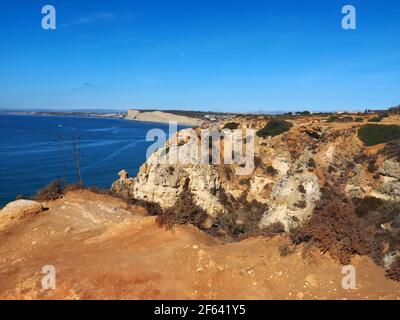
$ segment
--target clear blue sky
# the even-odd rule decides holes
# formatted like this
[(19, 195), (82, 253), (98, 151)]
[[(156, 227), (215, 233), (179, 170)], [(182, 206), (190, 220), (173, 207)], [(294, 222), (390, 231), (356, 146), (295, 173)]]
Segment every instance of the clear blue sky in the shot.
[[(0, 0), (0, 107), (24, 107), (70, 109), (147, 107), (229, 111), (290, 111), (306, 109), (324, 111), (350, 109), (381, 108), (400, 103), (400, 2), (396, 0), (368, 0), (354, 1), (322, 0), (318, 1), (302, 0), (257, 1), (249, 0), (186, 0), (182, 1), (122, 0), (45, 0)], [(47, 32), (41, 28), (41, 7), (46, 4), (53, 4), (57, 10), (57, 30)], [(347, 4), (353, 4), (357, 10), (357, 31), (346, 31), (341, 28), (341, 7)]]

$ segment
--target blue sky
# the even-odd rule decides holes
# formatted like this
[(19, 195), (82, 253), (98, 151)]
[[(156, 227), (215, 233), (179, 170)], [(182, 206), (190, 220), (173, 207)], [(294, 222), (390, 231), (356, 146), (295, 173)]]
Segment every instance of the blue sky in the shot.
[[(121, 0), (60, 1), (0, 0), (2, 7), (0, 11), (0, 107), (20, 108), (24, 107), (66, 109), (109, 108), (124, 109), (130, 107), (227, 111), (293, 111), (307, 109), (316, 111), (349, 110), (371, 108), (383, 108), (400, 103), (400, 6), (399, 0), (325, 1), (296, 0), (264, 1), (187, 0), (183, 1)], [(41, 29), (41, 7), (47, 4), (53, 4), (57, 10), (57, 29), (49, 31)], [(357, 30), (346, 31), (341, 28), (341, 7), (351, 3), (357, 10)]]

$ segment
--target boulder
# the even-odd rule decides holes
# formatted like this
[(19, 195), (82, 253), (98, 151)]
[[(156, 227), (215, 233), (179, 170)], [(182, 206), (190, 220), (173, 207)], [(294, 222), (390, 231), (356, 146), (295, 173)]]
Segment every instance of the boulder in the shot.
[(389, 159), (385, 161), (384, 161), (381, 169), (380, 172), (382, 175), (387, 176), (398, 179), (399, 181), (400, 177), (400, 162), (395, 160), (396, 159)]
[(42, 204), (38, 202), (29, 200), (18, 200), (10, 203), (5, 206), (0, 212), (0, 216), (1, 218), (5, 218), (21, 220), (28, 216), (36, 214), (41, 211), (43, 210)]

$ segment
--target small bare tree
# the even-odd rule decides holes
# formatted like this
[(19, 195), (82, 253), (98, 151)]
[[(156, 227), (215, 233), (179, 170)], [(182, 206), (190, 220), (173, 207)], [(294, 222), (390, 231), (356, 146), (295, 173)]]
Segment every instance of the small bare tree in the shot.
[(59, 152), (63, 167), (63, 180), (64, 184), (67, 183), (67, 172), (65, 156), (64, 147), (64, 142), (62, 132), (55, 141), (57, 143)]
[(77, 177), (77, 181), (78, 185), (83, 186), (83, 180), (81, 175), (80, 162), (80, 156), (78, 147), (77, 142), (77, 138), (75, 134), (75, 132), (72, 136), (72, 154), (73, 160), (75, 167)]

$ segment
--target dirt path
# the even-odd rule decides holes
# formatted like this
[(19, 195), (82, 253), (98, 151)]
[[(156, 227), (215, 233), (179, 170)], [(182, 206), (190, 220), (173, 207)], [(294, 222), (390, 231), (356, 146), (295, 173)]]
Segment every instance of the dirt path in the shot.
[[(356, 257), (352, 262), (357, 272), (357, 290), (342, 290), (342, 267), (328, 256), (316, 252), (306, 254), (301, 246), (285, 257), (280, 256), (279, 247), (288, 242), (284, 236), (271, 239), (257, 238), (231, 244), (225, 244), (190, 226), (180, 226), (171, 231), (160, 229), (155, 223), (154, 217), (144, 217), (142, 209), (130, 207), (118, 199), (85, 191), (70, 193), (63, 199), (48, 204), (49, 210), (19, 222), (2, 231), (0, 235), (0, 299), (190, 299), (400, 299), (400, 284), (386, 279), (383, 270), (375, 265), (369, 258)], [(43, 290), (41, 286), (42, 268), (46, 265), (54, 265), (56, 272), (56, 290)]]

